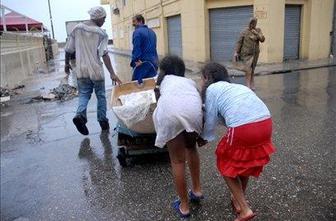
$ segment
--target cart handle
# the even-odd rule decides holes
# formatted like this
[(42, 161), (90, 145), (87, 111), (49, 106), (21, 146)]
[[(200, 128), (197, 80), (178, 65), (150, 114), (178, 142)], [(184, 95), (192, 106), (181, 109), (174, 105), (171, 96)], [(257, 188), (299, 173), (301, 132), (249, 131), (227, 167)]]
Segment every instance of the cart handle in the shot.
[[(132, 73), (132, 77), (134, 74), (135, 70), (143, 64), (145, 63), (149, 63), (151, 67), (152, 67), (155, 72), (156, 70), (156, 69), (154, 65), (153, 66), (152, 62), (148, 61), (143, 61), (141, 64), (141, 65), (134, 67)], [(141, 87), (143, 84), (143, 80), (141, 79), (142, 80), (138, 80), (138, 85)]]

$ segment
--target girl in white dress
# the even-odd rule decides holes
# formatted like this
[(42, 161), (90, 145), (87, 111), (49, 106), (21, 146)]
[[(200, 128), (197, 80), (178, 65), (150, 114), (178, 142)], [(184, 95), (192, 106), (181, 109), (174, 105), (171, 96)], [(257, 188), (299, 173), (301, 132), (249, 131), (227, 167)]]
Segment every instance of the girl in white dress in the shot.
[[(190, 216), (189, 204), (189, 200), (199, 202), (203, 197), (200, 184), (200, 163), (196, 145), (197, 136), (201, 134), (202, 130), (202, 101), (194, 81), (184, 77), (185, 71), (185, 66), (183, 60), (176, 56), (166, 56), (160, 63), (160, 73), (158, 77), (156, 92), (160, 92), (156, 110), (154, 111), (153, 118), (155, 129), (157, 134), (156, 141), (156, 146), (161, 147), (167, 145), (169, 153), (174, 181), (176, 190), (179, 197), (172, 205), (174, 210), (178, 213), (180, 217), (185, 218)], [(187, 161), (191, 176), (192, 182), (192, 187), (188, 194), (186, 183), (185, 176), (186, 160)]]

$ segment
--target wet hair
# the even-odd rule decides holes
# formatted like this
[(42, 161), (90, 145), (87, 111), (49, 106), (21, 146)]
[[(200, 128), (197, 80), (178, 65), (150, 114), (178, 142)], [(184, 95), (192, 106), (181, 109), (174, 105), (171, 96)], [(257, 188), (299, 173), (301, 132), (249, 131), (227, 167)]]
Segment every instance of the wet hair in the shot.
[(160, 73), (158, 77), (157, 84), (158, 85), (160, 85), (166, 75), (173, 75), (183, 77), (185, 76), (185, 66), (184, 62), (180, 57), (173, 55), (169, 55), (167, 56), (166, 56), (161, 60), (159, 65)]
[(135, 19), (137, 21), (143, 23), (141, 24), (145, 24), (145, 20), (143, 16), (140, 14), (136, 15), (132, 18)]
[(231, 82), (230, 79), (227, 69), (222, 65), (218, 63), (214, 62), (209, 62), (211, 63), (208, 63), (202, 68), (201, 73), (202, 71), (202, 76), (207, 79), (207, 80), (204, 85), (201, 92), (203, 102), (205, 102), (206, 91), (208, 87), (212, 84), (220, 81)]
[(256, 17), (252, 17), (249, 22), (249, 29), (251, 27), (252, 23), (257, 23), (258, 19)]

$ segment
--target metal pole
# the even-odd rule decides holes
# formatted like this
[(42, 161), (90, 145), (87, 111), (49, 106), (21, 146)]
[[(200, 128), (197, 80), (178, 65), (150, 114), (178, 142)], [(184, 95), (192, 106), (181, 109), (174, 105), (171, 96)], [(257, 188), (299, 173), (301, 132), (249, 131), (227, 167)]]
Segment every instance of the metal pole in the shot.
[(334, 8), (333, 23), (332, 35), (331, 48), (331, 53), (335, 58), (336, 54), (336, 1), (334, 4)]
[(1, 7), (1, 14), (4, 30), (5, 31), (7, 31), (7, 28), (5, 14), (5, 8)]
[(28, 28), (27, 17), (25, 17), (25, 25), (26, 33), (28, 33)]
[(51, 11), (50, 0), (48, 0), (48, 4), (49, 10), (50, 20), (52, 32), (52, 36), (54, 40), (55, 39), (54, 32), (53, 24)]

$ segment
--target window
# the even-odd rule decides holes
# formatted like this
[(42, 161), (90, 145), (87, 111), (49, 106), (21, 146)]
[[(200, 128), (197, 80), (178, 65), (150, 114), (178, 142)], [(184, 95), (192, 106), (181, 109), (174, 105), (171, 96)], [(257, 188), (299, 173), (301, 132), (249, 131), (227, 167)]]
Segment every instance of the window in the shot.
[(126, 0), (122, 0), (123, 4), (123, 6), (126, 6)]

